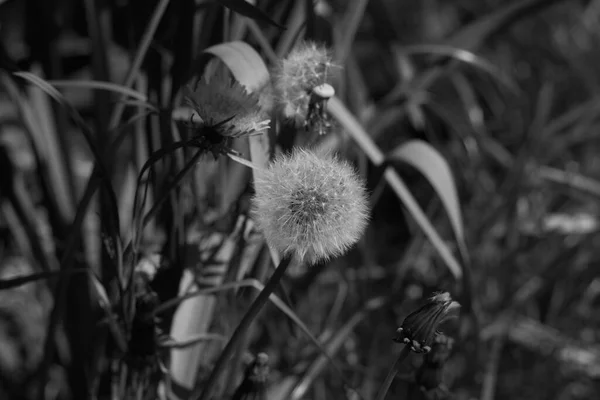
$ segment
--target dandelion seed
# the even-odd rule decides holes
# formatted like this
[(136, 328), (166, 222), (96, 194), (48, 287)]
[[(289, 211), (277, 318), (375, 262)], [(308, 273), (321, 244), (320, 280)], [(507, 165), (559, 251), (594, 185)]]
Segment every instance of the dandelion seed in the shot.
[(267, 241), (283, 255), (294, 255), (311, 264), (341, 255), (357, 242), (367, 225), (368, 212), (366, 192), (364, 186), (348, 163), (327, 155), (320, 156), (307, 150), (296, 149), (291, 155), (278, 158), (271, 165), (269, 169), (256, 179), (257, 193), (253, 200), (255, 218)]
[(401, 327), (397, 331), (397, 335), (394, 340), (398, 342), (405, 343), (413, 351), (419, 353), (428, 353), (431, 349), (431, 345), (436, 335), (438, 327), (447, 317), (450, 310), (457, 308), (459, 304), (451, 298), (450, 294), (446, 292), (442, 292), (431, 297), (425, 305), (408, 315), (403, 322)]
[[(315, 120), (315, 116), (322, 117), (324, 113), (314, 114), (314, 108), (325, 110), (325, 104), (328, 98), (332, 97), (334, 93), (333, 87), (330, 85), (331, 71), (336, 66), (333, 62), (330, 54), (325, 47), (312, 42), (302, 42), (293, 49), (290, 53), (280, 64), (273, 74), (275, 99), (284, 116), (292, 120), (299, 126), (305, 124), (311, 125), (322, 122), (320, 118)], [(325, 94), (325, 97), (317, 98), (319, 94)]]

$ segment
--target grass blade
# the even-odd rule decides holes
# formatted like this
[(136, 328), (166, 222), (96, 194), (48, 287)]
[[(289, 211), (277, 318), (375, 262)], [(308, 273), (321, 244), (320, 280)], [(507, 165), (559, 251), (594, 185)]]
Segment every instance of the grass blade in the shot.
[[(441, 238), (396, 171), (388, 167), (384, 173), (385, 178), (398, 197), (406, 207), (417, 223), (436, 249), (446, 264), (453, 275), (458, 279), (462, 277), (462, 268), (446, 244)], [(385, 156), (360, 125), (338, 98), (335, 96), (329, 100), (328, 109), (331, 114), (346, 130), (363, 150), (373, 164), (380, 167), (384, 162)]]
[(441, 200), (448, 216), (457, 239), (464, 247), (465, 236), (462, 215), (455, 183), (450, 167), (444, 158), (437, 150), (427, 143), (419, 140), (412, 140), (397, 147), (388, 154), (389, 161), (400, 161), (409, 164), (423, 174), (433, 187)]
[[(54, 87), (63, 88), (79, 88), (86, 89), (103, 90), (120, 94), (124, 97), (129, 97), (141, 102), (147, 102), (147, 96), (130, 88), (110, 82), (87, 80), (83, 81), (71, 80), (48, 80), (47, 83)], [(123, 99), (125, 103), (128, 100)]]
[(283, 30), (287, 29), (286, 28), (272, 20), (270, 17), (255, 6), (244, 0), (216, 0), (225, 7), (239, 14), (247, 17), (254, 20), (266, 22), (270, 24)]

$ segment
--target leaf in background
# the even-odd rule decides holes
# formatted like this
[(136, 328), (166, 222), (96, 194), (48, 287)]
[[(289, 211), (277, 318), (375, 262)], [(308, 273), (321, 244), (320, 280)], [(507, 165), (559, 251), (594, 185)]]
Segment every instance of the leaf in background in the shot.
[(99, 150), (94, 139), (94, 134), (92, 130), (81, 115), (67, 100), (62, 94), (47, 81), (31, 73), (25, 72), (17, 72), (13, 74), (23, 79), (36, 86), (52, 98), (64, 108), (80, 129), (95, 159), (95, 165), (93, 174), (97, 173), (104, 178), (103, 182), (108, 192), (111, 212), (110, 216), (112, 223), (107, 225), (112, 226), (110, 236), (114, 238), (119, 237), (115, 227), (120, 227), (116, 195), (108, 179), (109, 174), (107, 174), (105, 164), (105, 157)]
[[(370, 314), (387, 304), (386, 298), (380, 297), (376, 297), (366, 302), (365, 306), (354, 314), (348, 321), (341, 325), (323, 347), (325, 351), (314, 359), (290, 389), (286, 396), (279, 399), (280, 400), (286, 399), (297, 400), (304, 398), (308, 390), (322, 373), (329, 359), (337, 356), (343, 345), (347, 343), (349, 337), (354, 331), (357, 325), (364, 321)], [(275, 396), (270, 397), (275, 400)]]
[(487, 73), (501, 83), (517, 94), (519, 91), (517, 83), (507, 74), (491, 62), (480, 56), (468, 50), (447, 45), (425, 44), (420, 45), (411, 45), (402, 47), (398, 49), (399, 52), (407, 54), (428, 54), (436, 56), (441, 56), (448, 57), (466, 63)]
[(19, 77), (38, 87), (68, 111), (69, 114), (80, 129), (86, 140), (89, 147), (93, 154), (99, 168), (102, 173), (106, 176), (104, 164), (104, 159), (97, 148), (92, 131), (81, 115), (58, 90), (47, 81), (31, 73), (25, 72), (17, 72), (13, 74)]
[(496, 10), (489, 14), (477, 19), (457, 32), (445, 41), (446, 45), (457, 47), (467, 50), (475, 50), (481, 46), (490, 36), (509, 26), (516, 21), (525, 17), (553, 4), (564, 0), (526, 0), (524, 1), (513, 1), (508, 5)]
[(247, 43), (240, 41), (233, 41), (212, 46), (203, 51), (217, 57), (227, 66), (236, 80), (250, 92), (254, 91), (266, 84), (269, 80), (269, 72), (261, 56)]
[(244, 0), (217, 0), (218, 3), (231, 10), (239, 14), (247, 17), (251, 19), (266, 22), (283, 30), (288, 29), (274, 21), (265, 13), (255, 6)]
[[(391, 187), (436, 249), (454, 276), (458, 279), (462, 277), (462, 268), (446, 244), (439, 235), (396, 171), (391, 168), (387, 168), (384, 174), (386, 180)], [(372, 139), (356, 119), (335, 95), (328, 101), (328, 111), (350, 135), (361, 148), (375, 166), (381, 166), (385, 160), (385, 156)]]
[[(192, 286), (195, 284), (181, 284), (180, 288), (186, 288), (185, 293), (178, 297), (167, 301), (162, 304), (155, 310), (155, 314), (159, 314), (178, 304), (203, 296), (211, 296), (217, 293), (232, 290), (237, 290), (245, 287), (254, 289), (258, 291), (264, 290), (264, 285), (255, 279), (247, 279), (228, 283), (206, 288), (199, 288)], [(316, 347), (325, 359), (327, 359), (343, 379), (343, 375), (337, 363), (333, 358), (329, 356), (328, 348), (324, 345), (313, 335), (308, 327), (292, 309), (288, 307), (284, 301), (274, 294), (271, 294), (268, 299), (303, 332), (314, 346)], [(380, 307), (379, 298), (368, 301), (363, 310), (368, 310)], [(199, 318), (195, 313), (193, 318)]]
[(147, 96), (137, 91), (121, 85), (109, 82), (86, 80), (49, 80), (46, 82), (54, 87), (73, 88), (82, 88), (89, 89), (104, 90), (116, 93), (119, 93), (126, 97), (130, 97), (144, 103), (147, 102)]
[[(188, 298), (179, 305), (174, 315), (170, 333), (170, 337), (177, 342), (185, 342), (191, 337), (208, 334), (211, 326), (217, 299), (214, 295), (208, 294)], [(200, 342), (184, 349), (172, 348), (170, 352), (170, 362), (169, 369), (172, 380), (181, 390), (189, 394), (194, 388), (199, 368), (204, 358), (202, 354), (207, 351), (207, 343)], [(185, 269), (179, 287), (179, 294), (184, 295), (196, 292), (199, 288), (195, 281), (194, 273), (189, 269)], [(230, 240), (219, 253), (219, 257), (228, 257), (233, 251)], [(222, 282), (218, 281), (217, 287)]]
[(52, 209), (63, 221), (70, 221), (75, 213), (74, 209), (76, 201), (71, 190), (71, 183), (72, 173), (65, 159), (64, 150), (59, 144), (60, 140), (53, 121), (54, 115), (49, 111), (51, 107), (48, 100), (43, 91), (34, 86), (29, 87), (27, 98), (20, 92), (16, 84), (9, 76), (2, 74), (0, 77), (2, 86), (6, 91), (10, 99), (15, 105), (21, 120), (29, 135), (38, 157), (43, 176), (50, 182), (49, 189), (55, 198), (51, 199), (57, 207)]
[(433, 147), (424, 141), (418, 140), (412, 140), (399, 146), (388, 154), (389, 161), (400, 161), (409, 164), (423, 174), (433, 187), (441, 200), (448, 216), (457, 239), (464, 244), (464, 229), (461, 211), (456, 188), (452, 173), (450, 167), (442, 155)]

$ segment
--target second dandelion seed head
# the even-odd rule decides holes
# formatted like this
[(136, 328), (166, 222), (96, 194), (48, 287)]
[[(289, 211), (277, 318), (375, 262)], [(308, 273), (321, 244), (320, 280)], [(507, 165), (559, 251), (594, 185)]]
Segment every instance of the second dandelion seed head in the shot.
[(323, 46), (308, 41), (299, 43), (280, 63), (273, 74), (275, 98), (283, 115), (298, 125), (315, 125), (319, 126), (327, 124), (324, 112), (326, 102), (335, 92), (329, 81), (333, 71), (337, 67), (333, 62), (330, 52)]
[(294, 254), (304, 261), (310, 264), (326, 260), (342, 254), (359, 239), (367, 224), (368, 212), (366, 192), (363, 184), (349, 164), (330, 155), (316, 154), (310, 151), (297, 149), (290, 155), (280, 157), (273, 162), (265, 174), (259, 175), (256, 182), (257, 193), (254, 199), (254, 215), (268, 242), (280, 252), (286, 255)]

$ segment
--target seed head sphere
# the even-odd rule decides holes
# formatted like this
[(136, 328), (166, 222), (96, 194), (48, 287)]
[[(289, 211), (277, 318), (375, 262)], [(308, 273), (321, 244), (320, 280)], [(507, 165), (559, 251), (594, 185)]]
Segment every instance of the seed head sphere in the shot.
[(267, 241), (283, 255), (295, 255), (303, 261), (312, 264), (341, 255), (358, 241), (367, 225), (368, 215), (368, 201), (364, 185), (350, 165), (346, 162), (329, 155), (316, 154), (308, 150), (296, 149), (290, 155), (278, 157), (265, 173), (256, 176), (256, 194), (253, 200), (253, 215)]

